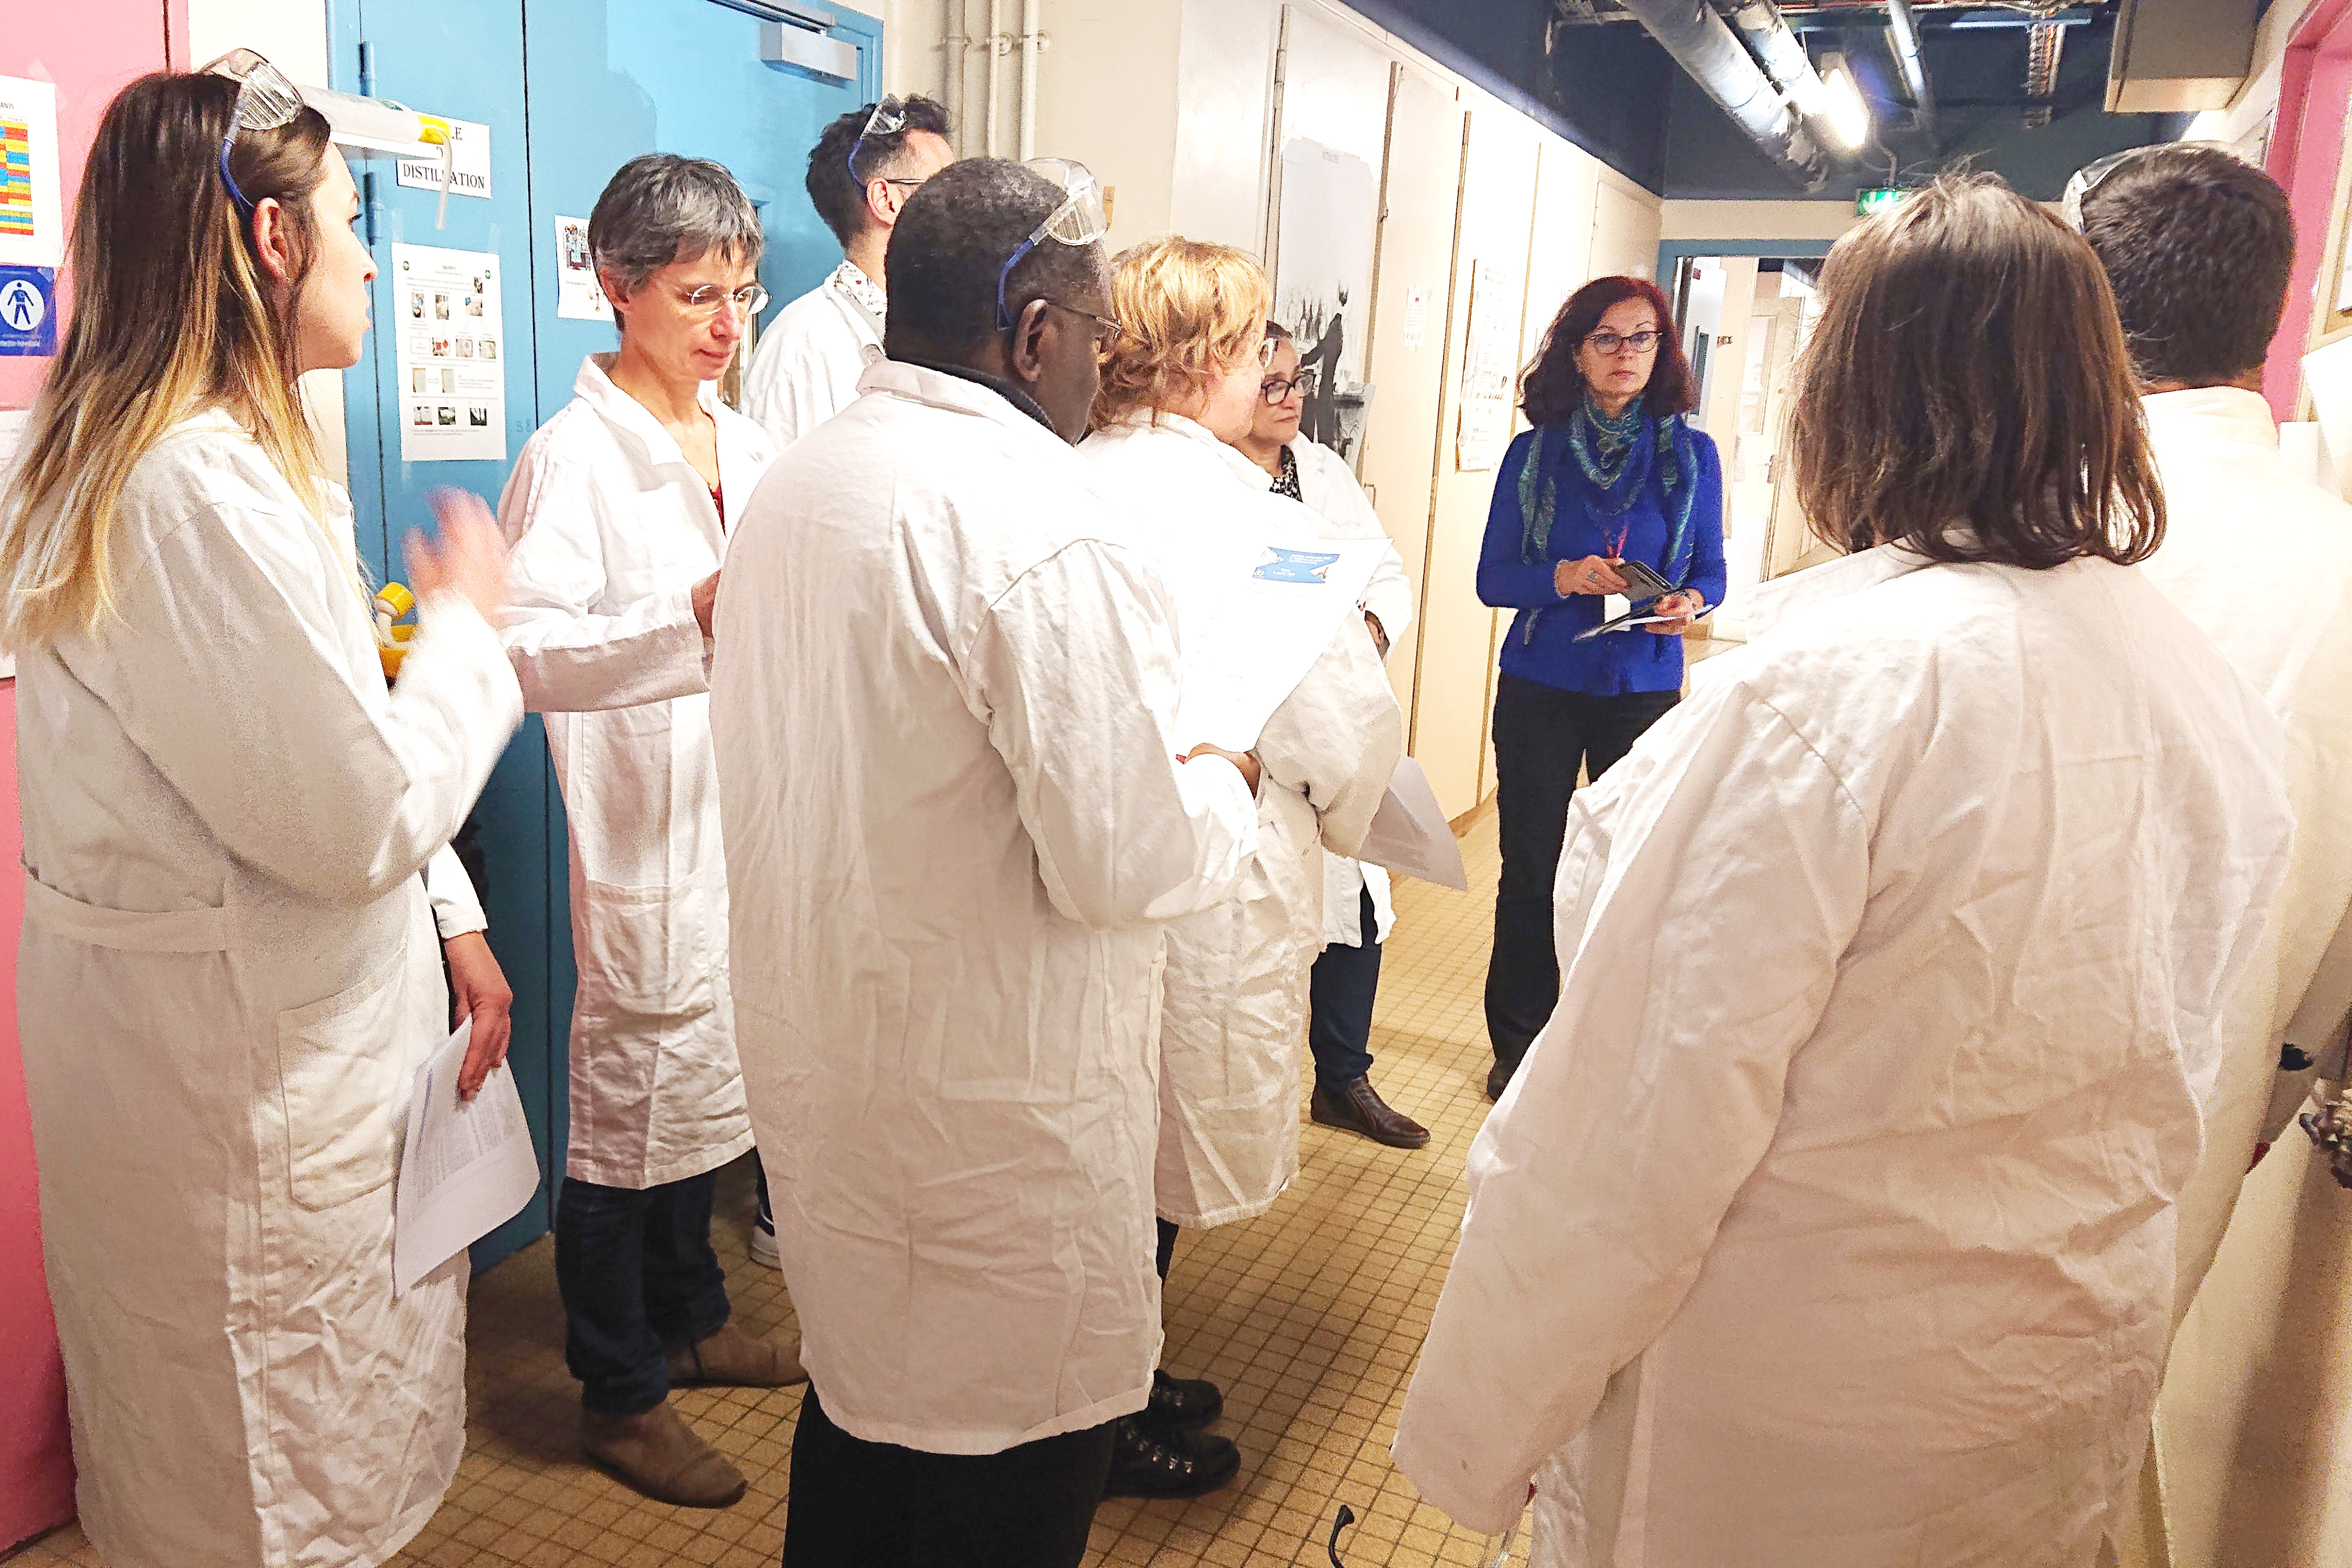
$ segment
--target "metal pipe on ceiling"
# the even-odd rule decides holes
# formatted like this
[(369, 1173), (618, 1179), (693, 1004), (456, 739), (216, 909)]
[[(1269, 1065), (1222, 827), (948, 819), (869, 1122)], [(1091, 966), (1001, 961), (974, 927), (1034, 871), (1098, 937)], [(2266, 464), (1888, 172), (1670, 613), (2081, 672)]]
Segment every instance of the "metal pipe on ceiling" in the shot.
[(2065, 35), (2064, 26), (2041, 21), (2033, 25), (2028, 33), (2028, 59), (2024, 88), (2027, 96), (2037, 101), (2024, 112), (2024, 123), (2028, 129), (2037, 129), (2049, 125), (2052, 116), (2051, 99), (2054, 96)]
[(1703, 0), (1619, 0), (1622, 8), (1632, 14), (1721, 109), (1778, 167), (1807, 190), (1818, 189), (1826, 180), (1826, 157), (1820, 143), (1728, 25)]
[(1717, 8), (1745, 40), (1773, 83), (1805, 120), (1818, 124), (1826, 111), (1826, 90), (1805, 49), (1782, 19), (1773, 0), (1722, 0)]
[(1911, 0), (1888, 0), (1887, 17), (1890, 45), (1906, 89), (1916, 106), (1918, 131), (1933, 138), (1932, 122), (1935, 111), (1930, 84), (1927, 74), (1919, 32)]

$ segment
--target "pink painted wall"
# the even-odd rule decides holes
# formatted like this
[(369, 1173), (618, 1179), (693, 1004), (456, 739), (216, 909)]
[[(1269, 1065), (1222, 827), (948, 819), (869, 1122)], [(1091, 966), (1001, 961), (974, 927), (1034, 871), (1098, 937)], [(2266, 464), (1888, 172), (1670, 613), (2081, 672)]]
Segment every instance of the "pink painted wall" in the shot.
[[(0, 1551), (71, 1518), (73, 1473), (66, 1421), (65, 1388), (41, 1262), (37, 1184), (16, 1025), (15, 957), (23, 906), (22, 883), (12, 874), (0, 876)], [(68, 220), (84, 159), (106, 106), (121, 86), (146, 71), (186, 64), (186, 0), (78, 0), (52, 5), (11, 0), (0, 33), (0, 74), (49, 80), (58, 88), (59, 134), (65, 157), (64, 208)], [(14, 681), (0, 681), (0, 868), (15, 862), (21, 851), (16, 779)], [(48, 368), (46, 358), (0, 357), (0, 409), (29, 407)]]
[(2268, 172), (2289, 194), (2298, 240), (2284, 315), (2265, 363), (2264, 392), (2277, 420), (2295, 419), (2302, 391), (2302, 362), (2315, 310), (2323, 289), (2332, 302), (2334, 291), (2317, 277), (2330, 237), (2328, 229), (2352, 86), (2352, 5), (2346, 0), (2325, 0), (2304, 17), (2283, 59), (2279, 106), (2268, 157)]

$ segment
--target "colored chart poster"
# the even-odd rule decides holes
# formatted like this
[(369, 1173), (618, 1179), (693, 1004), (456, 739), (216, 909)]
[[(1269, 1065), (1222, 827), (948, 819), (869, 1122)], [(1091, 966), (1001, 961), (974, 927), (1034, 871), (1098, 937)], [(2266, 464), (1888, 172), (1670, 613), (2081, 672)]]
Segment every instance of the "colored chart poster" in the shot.
[(64, 237), (55, 88), (47, 82), (0, 75), (0, 267), (55, 268), (63, 261)]
[(396, 243), (392, 246), (394, 332), (404, 463), (506, 458), (504, 374), (509, 352), (502, 327), (499, 261), (494, 254)]
[(614, 318), (593, 266), (589, 246), (587, 219), (559, 215), (553, 218), (558, 272), (558, 318), (612, 321)]

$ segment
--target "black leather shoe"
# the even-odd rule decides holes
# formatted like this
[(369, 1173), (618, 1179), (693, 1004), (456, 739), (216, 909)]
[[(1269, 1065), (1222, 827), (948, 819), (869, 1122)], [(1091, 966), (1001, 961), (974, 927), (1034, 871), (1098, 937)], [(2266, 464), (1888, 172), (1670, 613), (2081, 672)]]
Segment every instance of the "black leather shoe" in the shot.
[(1385, 1145), (1403, 1149), (1419, 1149), (1426, 1145), (1430, 1135), (1424, 1127), (1385, 1104), (1366, 1076), (1358, 1077), (1335, 1097), (1318, 1083), (1310, 1099), (1310, 1117), (1315, 1122), (1360, 1134)]
[(1498, 1101), (1501, 1095), (1508, 1086), (1517, 1070), (1517, 1063), (1505, 1063), (1497, 1061), (1487, 1076), (1486, 1085), (1486, 1093), (1490, 1101)]
[(1238, 1472), (1240, 1459), (1237, 1448), (1228, 1440), (1208, 1433), (1156, 1431), (1137, 1416), (1120, 1417), (1115, 1431), (1112, 1461), (1105, 1496), (1184, 1500), (1207, 1494), (1229, 1483)]
[(1170, 1377), (1164, 1371), (1155, 1369), (1153, 1386), (1142, 1416), (1150, 1424), (1164, 1431), (1187, 1431), (1208, 1426), (1222, 1414), (1223, 1401), (1221, 1391), (1208, 1380), (1180, 1380)]

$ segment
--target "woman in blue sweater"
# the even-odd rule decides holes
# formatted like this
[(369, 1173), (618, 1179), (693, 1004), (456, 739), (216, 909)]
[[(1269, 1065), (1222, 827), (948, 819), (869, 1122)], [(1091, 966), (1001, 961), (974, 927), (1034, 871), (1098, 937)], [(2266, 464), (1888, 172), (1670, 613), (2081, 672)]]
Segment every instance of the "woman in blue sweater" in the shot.
[[(1685, 671), (1681, 632), (1725, 593), (1721, 466), (1714, 442), (1685, 421), (1696, 395), (1661, 290), (1644, 279), (1612, 276), (1589, 282), (1564, 303), (1523, 384), (1522, 405), (1534, 428), (1512, 443), (1498, 474), (1477, 575), (1483, 602), (1517, 610), (1503, 647), (1493, 727), (1499, 785), (1501, 874), (1485, 1003), (1495, 1062), (1486, 1087), (1497, 1099), (1559, 999), (1551, 898), (1568, 806), (1581, 768), (1597, 779), (1678, 699)], [(1645, 613), (1666, 618), (1578, 640), (1603, 620), (1607, 595), (1643, 595), (1619, 569), (1629, 562), (1647, 567), (1674, 589)]]

